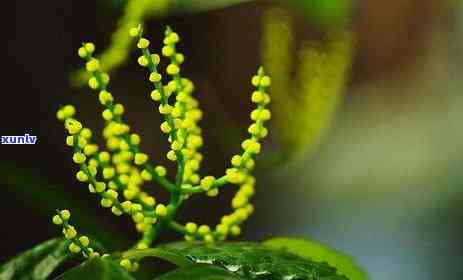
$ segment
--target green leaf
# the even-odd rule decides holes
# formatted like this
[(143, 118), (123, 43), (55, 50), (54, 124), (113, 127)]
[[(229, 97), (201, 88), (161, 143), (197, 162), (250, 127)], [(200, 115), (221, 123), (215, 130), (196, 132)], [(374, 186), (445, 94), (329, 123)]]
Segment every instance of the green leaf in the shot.
[[(303, 280), (307, 279), (314, 280), (346, 280), (348, 279), (337, 274), (336, 269), (326, 264), (305, 259), (291, 253), (285, 251), (264, 246), (258, 243), (246, 242), (236, 242), (207, 244), (199, 242), (176, 242), (163, 245), (151, 250), (161, 250), (165, 255), (167, 251), (170, 256), (175, 255), (176, 263), (184, 266), (189, 263), (213, 265), (234, 273), (238, 276), (248, 279), (286, 279)], [(135, 258), (135, 259), (150, 255), (149, 253), (143, 253), (144, 250), (138, 250), (137, 254), (132, 251), (124, 253), (122, 257)], [(171, 261), (157, 253), (161, 251), (153, 251), (153, 256), (157, 256), (169, 261)], [(184, 260), (179, 262), (180, 258)]]
[(193, 263), (182, 255), (172, 251), (167, 247), (156, 247), (158, 248), (140, 249), (135, 249), (126, 251), (122, 254), (122, 258), (132, 259), (139, 260), (148, 257), (154, 257), (159, 258), (172, 263), (178, 266), (184, 266), (189, 265)]
[(156, 278), (155, 280), (183, 280), (187, 279), (192, 280), (198, 279), (203, 280), (242, 280), (246, 279), (239, 276), (222, 268), (216, 266), (210, 265), (199, 265), (195, 264), (193, 265), (185, 266), (174, 270), (161, 276)]
[(127, 273), (120, 265), (109, 258), (93, 258), (67, 271), (54, 280), (80, 280), (84, 279), (101, 280), (134, 280), (134, 278)]
[(74, 256), (67, 249), (69, 242), (62, 239), (55, 238), (44, 242), (18, 255), (0, 267), (0, 279), (5, 280), (13, 279), (16, 280), (38, 280), (45, 279), (57, 268), (66, 261), (70, 259)]
[(299, 256), (308, 259), (318, 262), (325, 262), (337, 269), (339, 274), (346, 276), (349, 280), (365, 280), (369, 279), (367, 273), (360, 268), (351, 257), (343, 254), (335, 250), (315, 241), (303, 239), (279, 237), (268, 240), (262, 243), (270, 248), (281, 249)]

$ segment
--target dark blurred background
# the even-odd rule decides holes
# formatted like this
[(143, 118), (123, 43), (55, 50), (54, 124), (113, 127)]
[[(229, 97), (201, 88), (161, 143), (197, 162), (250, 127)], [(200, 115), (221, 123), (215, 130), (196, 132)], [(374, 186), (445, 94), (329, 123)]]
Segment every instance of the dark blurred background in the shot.
[[(345, 24), (355, 37), (355, 51), (350, 79), (333, 128), (317, 152), (298, 161), (272, 165), (258, 160), (257, 180), (256, 212), (243, 229), (243, 239), (261, 240), (277, 235), (294, 235), (316, 239), (353, 255), (374, 279), (461, 279), (463, 274), (463, 227), (460, 220), (463, 214), (463, 168), (463, 133), (460, 122), (463, 116), (460, 75), (462, 71), (463, 5), (456, 1), (420, 0), (360, 0), (353, 3), (351, 17)], [(98, 200), (86, 191), (86, 186), (73, 179), (76, 169), (71, 160), (71, 152), (65, 145), (62, 124), (54, 118), (59, 105), (71, 103), (76, 105), (80, 119), (95, 132), (102, 128), (96, 96), (87, 88), (72, 87), (69, 82), (70, 73), (82, 66), (75, 52), (83, 41), (92, 41), (101, 49), (106, 46), (121, 14), (124, 0), (110, 4), (101, 1), (10, 1), (2, 7), (5, 21), (3, 35), (3, 83), (0, 113), (0, 135), (38, 135), (37, 145), (0, 145), (0, 208), (3, 220), (0, 230), (1, 262), (39, 242), (60, 234), (50, 221), (53, 209), (70, 207), (77, 216), (80, 230), (102, 238), (112, 248), (121, 249), (137, 239), (128, 219), (118, 219), (98, 206)], [(183, 72), (196, 83), (196, 93), (205, 114), (202, 124), (206, 141), (203, 173), (221, 174), (230, 156), (239, 151), (239, 140), (246, 135), (251, 87), (249, 78), (260, 63), (261, 14), (276, 3), (271, 1), (253, 1), (219, 9), (176, 13), (146, 21), (147, 35), (157, 49), (161, 45), (163, 27), (168, 23), (182, 36), (181, 48), (187, 57)], [(166, 140), (159, 132), (160, 117), (148, 97), (149, 87), (145, 80), (146, 73), (136, 63), (136, 53), (131, 53), (129, 61), (110, 76), (113, 94), (127, 107), (126, 120), (142, 137), (142, 148), (162, 163), (170, 164), (164, 159)], [(217, 198), (205, 201), (211, 205), (204, 209), (196, 198), (188, 202), (180, 218), (197, 217), (202, 222), (213, 224), (227, 209), (231, 192)], [(284, 6), (296, 20), (297, 41), (323, 37), (324, 30), (312, 16), (287, 2)], [(270, 152), (275, 148), (272, 138), (280, 131), (270, 130), (270, 137), (263, 149)], [(177, 239), (176, 235), (168, 233), (164, 240)]]

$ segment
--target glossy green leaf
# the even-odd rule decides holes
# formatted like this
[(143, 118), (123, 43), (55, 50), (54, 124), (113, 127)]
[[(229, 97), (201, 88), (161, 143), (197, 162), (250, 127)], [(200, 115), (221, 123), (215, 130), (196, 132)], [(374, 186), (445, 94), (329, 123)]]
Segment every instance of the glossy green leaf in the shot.
[(174, 270), (161, 276), (156, 278), (155, 280), (183, 280), (187, 279), (192, 280), (244, 280), (246, 279), (224, 269), (216, 266), (210, 265), (199, 265), (195, 264), (193, 265), (185, 266)]
[(246, 279), (270, 279), (275, 280), (284, 279), (303, 280), (307, 279), (314, 280), (346, 280), (347, 278), (337, 274), (336, 269), (326, 264), (305, 259), (294, 254), (264, 246), (258, 243), (246, 242), (232, 242), (209, 244), (198, 242), (176, 242), (157, 247), (174, 255), (180, 256), (192, 263), (214, 265), (224, 269)]
[(18, 255), (0, 267), (0, 279), (5, 280), (13, 279), (16, 280), (40, 280), (45, 279), (57, 268), (62, 264), (73, 257), (74, 257), (67, 249), (68, 241), (56, 238), (44, 242)]
[(55, 279), (58, 280), (81, 280), (85, 279), (100, 280), (134, 280), (134, 278), (127, 273), (120, 265), (109, 258), (93, 258), (67, 271)]
[(262, 243), (266, 246), (277, 249), (281, 249), (299, 256), (308, 259), (318, 262), (325, 262), (337, 269), (339, 274), (346, 276), (349, 280), (365, 280), (369, 279), (368, 275), (356, 264), (352, 258), (322, 244), (318, 242), (304, 239), (279, 237), (280, 238), (273, 238)]
[(189, 265), (193, 263), (182, 255), (169, 249), (167, 245), (162, 247), (153, 248), (145, 249), (137, 249), (129, 250), (123, 253), (122, 258), (138, 260), (149, 257), (154, 257), (159, 258), (172, 263), (178, 266), (184, 266)]

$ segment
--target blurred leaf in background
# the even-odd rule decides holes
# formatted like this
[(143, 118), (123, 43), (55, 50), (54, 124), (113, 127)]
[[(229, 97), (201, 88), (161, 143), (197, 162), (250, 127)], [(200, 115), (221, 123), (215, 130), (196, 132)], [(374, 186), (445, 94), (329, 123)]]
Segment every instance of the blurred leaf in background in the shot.
[(342, 98), (344, 88), (350, 73), (353, 48), (352, 34), (344, 29), (335, 30), (331, 31), (326, 42), (321, 43), (304, 41), (297, 54), (297, 61), (292, 57), (295, 50), (292, 27), (290, 14), (285, 10), (277, 8), (271, 8), (265, 14), (263, 20), (263, 37), (261, 51), (263, 63), (273, 80), (272, 91), (272, 108), (275, 116), (273, 124), (279, 132), (276, 137), (281, 151), (282, 160), (301, 158), (316, 151), (330, 127)]
[(354, 0), (295, 0), (285, 1), (279, 0), (283, 4), (290, 4), (295, 10), (300, 12), (304, 15), (313, 23), (322, 28), (330, 28), (345, 25), (349, 21), (353, 8)]

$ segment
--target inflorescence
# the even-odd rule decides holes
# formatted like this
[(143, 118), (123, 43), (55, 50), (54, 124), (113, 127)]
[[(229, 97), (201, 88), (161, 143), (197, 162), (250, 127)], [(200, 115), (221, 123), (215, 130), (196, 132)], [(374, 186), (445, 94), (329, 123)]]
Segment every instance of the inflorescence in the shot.
[[(84, 43), (77, 54), (86, 61), (86, 69), (90, 75), (88, 82), (89, 87), (97, 92), (99, 101), (103, 107), (102, 114), (105, 124), (103, 135), (106, 146), (102, 148), (92, 142), (92, 131), (75, 118), (75, 108), (71, 105), (63, 106), (57, 113), (57, 118), (62, 121), (67, 132), (66, 143), (73, 151), (72, 161), (79, 167), (76, 177), (78, 181), (88, 184), (89, 191), (99, 197), (101, 206), (110, 209), (115, 216), (127, 215), (131, 217), (137, 230), (142, 235), (135, 247), (139, 249), (149, 248), (164, 227), (182, 233), (187, 241), (199, 240), (209, 242), (225, 240), (229, 236), (238, 236), (241, 231), (240, 226), (254, 210), (250, 200), (254, 193), (255, 179), (252, 174), (255, 163), (253, 158), (262, 151), (260, 142), (268, 133), (264, 124), (272, 116), (266, 107), (271, 99), (266, 91), (272, 82), (261, 67), (251, 81), (256, 88), (251, 97), (257, 108), (252, 111), (250, 117), (253, 122), (248, 129), (250, 137), (241, 143), (242, 153), (231, 157), (231, 165), (221, 177), (215, 177), (210, 175), (200, 176), (199, 171), (203, 157), (199, 150), (204, 143), (198, 123), (202, 117), (202, 112), (198, 106), (198, 101), (193, 97), (194, 83), (181, 75), (181, 65), (184, 61), (184, 56), (176, 50), (180, 36), (167, 26), (161, 54), (170, 61), (166, 69), (167, 76), (163, 76), (158, 70), (161, 56), (149, 51), (150, 41), (142, 36), (142, 31), (140, 27), (130, 29), (130, 35), (138, 40), (137, 46), (141, 53), (137, 63), (148, 70), (148, 79), (153, 88), (150, 95), (163, 118), (160, 130), (167, 135), (170, 148), (166, 155), (167, 159), (177, 164), (177, 173), (173, 181), (166, 178), (167, 170), (164, 166), (156, 164), (139, 148), (140, 136), (132, 131), (123, 119), (125, 109), (123, 105), (116, 102), (108, 87), (110, 79), (108, 74), (102, 71), (99, 60), (94, 57), (95, 47), (93, 43)], [(220, 188), (228, 184), (240, 186), (231, 202), (232, 212), (222, 217), (219, 223), (213, 229), (206, 225), (199, 225), (193, 222), (180, 223), (175, 220), (176, 212), (183, 201), (196, 194), (218, 195)], [(69, 249), (73, 252), (82, 252), (85, 258), (99, 254), (88, 246), (88, 238), (84, 236), (77, 237), (76, 229), (67, 223), (70, 215), (69, 210), (63, 210), (53, 217), (53, 223), (62, 225), (65, 236), (72, 241)], [(170, 193), (170, 201), (164, 204), (157, 201), (143, 186), (149, 183), (159, 185)], [(128, 260), (122, 260), (121, 265), (129, 270), (134, 269), (134, 265)]]

